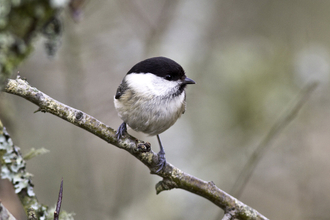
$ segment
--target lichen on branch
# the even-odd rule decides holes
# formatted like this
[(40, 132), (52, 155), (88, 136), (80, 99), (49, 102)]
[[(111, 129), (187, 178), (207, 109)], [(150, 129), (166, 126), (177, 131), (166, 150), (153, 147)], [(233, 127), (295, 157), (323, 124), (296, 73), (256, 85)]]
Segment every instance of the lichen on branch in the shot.
[[(60, 31), (55, 30), (61, 30), (60, 25), (56, 19), (57, 16), (63, 7), (67, 5), (68, 1), (48, 0), (1, 0), (0, 7), (0, 90), (7, 79), (11, 75), (13, 71), (20, 63), (26, 59), (33, 49), (33, 41), (37, 36), (44, 35), (49, 39), (46, 43), (46, 49), (51, 51), (48, 53), (53, 53), (54, 49), (53, 47), (58, 44), (58, 35), (60, 35)], [(56, 21), (57, 21), (56, 25), (51, 25)]]

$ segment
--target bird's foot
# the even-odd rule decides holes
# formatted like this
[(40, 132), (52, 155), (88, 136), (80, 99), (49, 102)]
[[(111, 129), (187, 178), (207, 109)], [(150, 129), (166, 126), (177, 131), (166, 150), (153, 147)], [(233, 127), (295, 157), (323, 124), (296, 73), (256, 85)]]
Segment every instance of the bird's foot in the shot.
[(156, 173), (157, 173), (163, 169), (164, 168), (166, 164), (165, 151), (162, 151), (162, 150), (157, 154), (158, 156), (158, 162), (156, 167), (157, 167)]
[(127, 127), (125, 122), (123, 122), (119, 127), (116, 133), (116, 136), (117, 140), (121, 139), (127, 132)]

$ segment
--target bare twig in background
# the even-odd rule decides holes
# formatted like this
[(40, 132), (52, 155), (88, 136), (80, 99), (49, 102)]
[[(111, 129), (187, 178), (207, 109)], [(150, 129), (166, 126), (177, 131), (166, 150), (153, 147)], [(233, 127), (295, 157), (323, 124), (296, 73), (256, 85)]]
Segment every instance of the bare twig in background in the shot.
[(250, 157), (243, 169), (239, 175), (231, 191), (231, 195), (237, 198), (240, 196), (251, 176), (255, 168), (262, 157), (265, 153), (271, 146), (271, 142), (298, 114), (299, 111), (308, 99), (311, 94), (317, 87), (318, 83), (312, 82), (306, 86), (300, 94), (296, 101), (290, 109), (286, 111), (282, 117), (280, 117), (257, 147), (253, 153)]
[[(179, 1), (163, 0), (161, 4), (159, 12), (156, 16), (152, 17), (149, 15), (145, 8), (135, 1), (117, 1), (123, 9), (128, 11), (130, 13), (123, 13), (126, 14), (125, 19), (129, 14), (135, 22), (128, 22), (139, 36), (145, 43), (145, 49), (144, 53), (147, 57), (153, 49), (158, 46), (159, 40), (163, 37), (165, 32), (173, 20), (176, 9), (180, 2)], [(139, 21), (139, 25), (134, 25), (136, 21)]]
[(54, 213), (54, 220), (58, 220), (59, 218), (61, 206), (63, 194), (63, 178), (62, 178), (60, 187), (59, 194), (56, 206)]
[[(129, 152), (143, 163), (155, 174), (155, 169), (157, 169), (158, 159), (157, 154), (150, 149), (147, 144), (127, 134), (127, 135), (118, 141), (115, 135), (115, 130), (106, 125), (93, 117), (79, 110), (72, 108), (57, 101), (35, 88), (30, 86), (27, 82), (17, 77), (17, 80), (9, 80), (5, 90), (6, 92), (20, 96), (39, 106), (39, 110), (43, 112), (48, 112), (92, 133), (111, 144), (116, 146)], [(227, 213), (230, 212), (231, 219), (268, 219), (255, 210), (236, 199), (220, 189), (211, 181), (210, 182), (204, 181), (188, 174), (168, 163), (167, 163), (163, 170), (156, 174), (164, 179), (156, 185), (156, 192), (159, 193), (165, 190), (169, 190), (175, 188), (180, 188), (203, 197), (207, 199), (222, 209)]]

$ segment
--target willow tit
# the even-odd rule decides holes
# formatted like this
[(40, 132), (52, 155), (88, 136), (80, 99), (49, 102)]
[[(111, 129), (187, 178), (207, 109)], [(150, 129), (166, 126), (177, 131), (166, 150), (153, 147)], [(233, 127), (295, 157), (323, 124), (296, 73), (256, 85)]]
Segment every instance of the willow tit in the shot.
[(126, 75), (119, 86), (114, 97), (114, 104), (119, 116), (123, 121), (116, 133), (118, 139), (122, 137), (127, 131), (127, 125), (131, 128), (136, 131), (145, 133), (151, 136), (156, 135), (160, 146), (160, 150), (158, 154), (159, 163), (157, 165), (157, 173), (166, 165), (165, 153), (158, 134), (163, 132), (173, 125), (177, 120), (185, 111), (185, 104), (186, 96), (185, 89), (187, 84), (196, 84), (193, 80), (186, 77), (184, 70), (179, 64), (169, 58), (161, 57), (153, 57), (140, 62), (133, 66)]

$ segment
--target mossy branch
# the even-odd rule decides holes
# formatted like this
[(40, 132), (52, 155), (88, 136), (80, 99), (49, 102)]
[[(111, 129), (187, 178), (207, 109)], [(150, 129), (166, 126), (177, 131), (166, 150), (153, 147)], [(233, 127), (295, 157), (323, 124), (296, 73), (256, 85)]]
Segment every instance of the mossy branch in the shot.
[(111, 144), (127, 151), (138, 159), (148, 167), (152, 174), (156, 174), (164, 179), (155, 185), (157, 194), (165, 190), (169, 190), (175, 188), (179, 188), (201, 196), (207, 199), (225, 211), (227, 217), (231, 215), (231, 219), (242, 219), (265, 220), (266, 218), (255, 210), (220, 189), (211, 181), (205, 181), (186, 173), (169, 163), (160, 172), (156, 173), (158, 158), (157, 154), (150, 149), (150, 144), (140, 140), (128, 134), (118, 140), (115, 136), (115, 130), (93, 117), (77, 109), (72, 108), (54, 99), (35, 88), (30, 86), (27, 81), (23, 80), (19, 76), (14, 80), (9, 80), (5, 88), (5, 92), (19, 96), (24, 98), (35, 104), (39, 107), (38, 111), (50, 113), (92, 133)]
[(1, 0), (0, 3), (0, 89), (3, 88), (6, 79), (9, 78), (15, 68), (28, 57), (33, 50), (33, 43), (37, 36), (44, 35), (47, 39), (45, 47), (49, 55), (53, 55), (54, 51), (59, 44), (59, 40), (61, 33), (61, 23), (56, 21), (57, 16), (67, 4), (66, 1), (57, 1), (57, 5), (53, 3), (56, 1), (46, 0), (22, 0), (18, 1), (10, 0)]
[[(19, 147), (15, 146), (9, 134), (3, 126), (0, 120), (0, 165), (1, 163), (0, 171), (0, 175), (2, 179), (8, 179), (14, 187), (15, 192), (20, 200), (27, 216), (28, 220), (43, 219), (52, 219), (48, 216), (52, 216), (54, 212), (52, 208), (47, 207), (39, 202), (34, 192), (34, 186), (31, 179), (32, 175), (26, 171), (26, 164), (25, 160), (22, 155)], [(0, 202), (0, 219), (15, 220)], [(57, 212), (61, 220), (73, 220), (73, 214), (68, 213), (64, 211), (60, 212), (58, 208)], [(61, 199), (62, 201), (62, 194)]]

